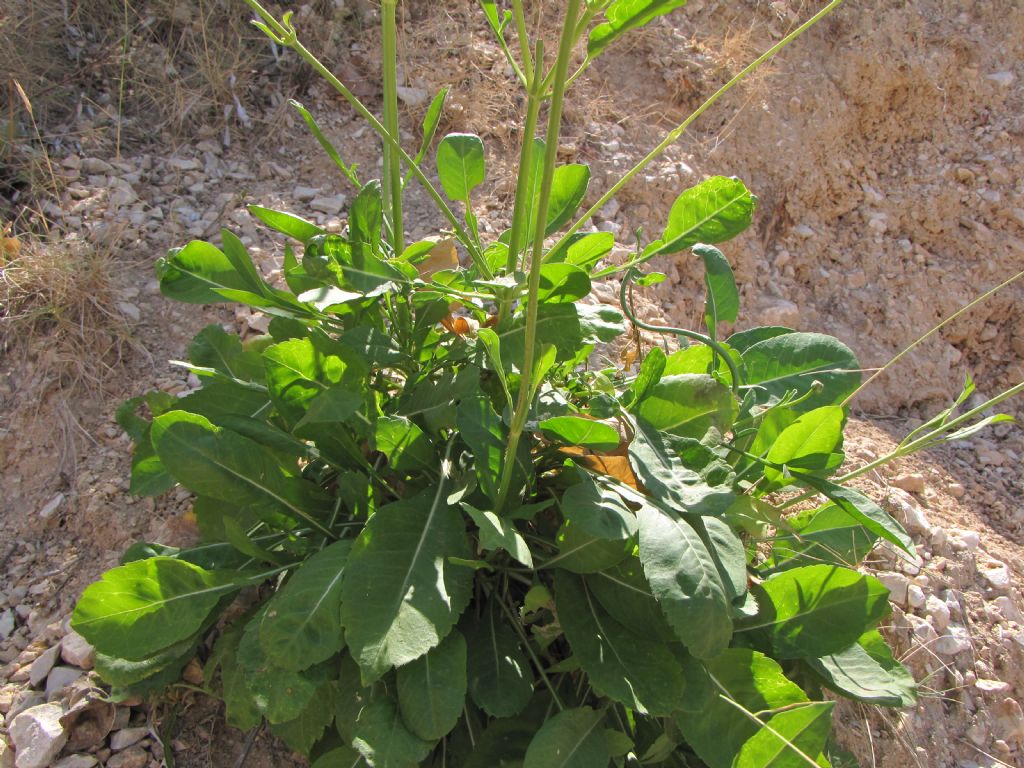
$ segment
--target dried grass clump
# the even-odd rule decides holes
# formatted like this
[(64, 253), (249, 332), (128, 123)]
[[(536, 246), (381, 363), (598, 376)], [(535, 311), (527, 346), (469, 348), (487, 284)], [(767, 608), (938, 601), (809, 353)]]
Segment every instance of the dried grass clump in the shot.
[(102, 390), (114, 367), (122, 360), (130, 342), (125, 317), (117, 307), (111, 281), (114, 259), (110, 250), (99, 250), (75, 238), (56, 241), (22, 240), (4, 236), (0, 241), (0, 358), (7, 358), (20, 366), (31, 367), (31, 380), (41, 385), (54, 384), (66, 392), (80, 388)]

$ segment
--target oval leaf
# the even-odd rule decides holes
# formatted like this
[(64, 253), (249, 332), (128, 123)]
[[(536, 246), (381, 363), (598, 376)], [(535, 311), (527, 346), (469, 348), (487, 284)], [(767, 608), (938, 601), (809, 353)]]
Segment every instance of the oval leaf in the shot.
[(677, 198), (670, 211), (667, 225), (662, 236), (663, 244), (656, 251), (663, 254), (676, 253), (700, 243), (715, 244), (731, 239), (743, 231), (750, 225), (757, 200), (738, 178), (715, 176), (685, 191)]
[(546, 721), (534, 737), (526, 753), (523, 768), (607, 768), (611, 758), (605, 734), (602, 727), (603, 713), (586, 707), (562, 711)]
[(546, 436), (566, 444), (585, 447), (595, 451), (611, 451), (618, 447), (620, 440), (618, 432), (614, 427), (603, 422), (576, 416), (560, 416), (544, 420), (537, 425), (544, 432)]
[(467, 689), (467, 652), (466, 641), (457, 630), (453, 630), (441, 644), (418, 659), (398, 669), (396, 676), (399, 706), (403, 722), (414, 735), (426, 740), (440, 739), (451, 731), (463, 711)]
[(486, 171), (485, 164), (484, 147), (480, 138), (472, 134), (448, 134), (439, 144), (436, 159), (439, 179), (446, 194), (450, 199), (468, 203), (472, 190), (484, 181)]
[(533, 694), (533, 672), (514, 631), (493, 611), (489, 611), (479, 618), (468, 620), (464, 625), (468, 647), (467, 656), (468, 686), (471, 697), (478, 706), (493, 717), (504, 718), (518, 714), (527, 706)]

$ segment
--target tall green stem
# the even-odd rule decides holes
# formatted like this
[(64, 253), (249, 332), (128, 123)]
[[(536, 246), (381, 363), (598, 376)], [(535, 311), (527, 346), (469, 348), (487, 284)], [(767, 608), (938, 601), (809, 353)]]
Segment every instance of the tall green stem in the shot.
[[(546, 134), (546, 145), (542, 179), (538, 198), (529, 274), (529, 285), (526, 310), (525, 349), (518, 396), (510, 427), (496, 509), (500, 513), (504, 507), (510, 487), (519, 442), (529, 413), (536, 342), (539, 301), (540, 274), (543, 258), (543, 246), (547, 224), (547, 209), (550, 198), (558, 149), (565, 90), (570, 58), (576, 40), (574, 33), (582, 0), (568, 0), (555, 66), (550, 109)], [(533, 81), (538, 80), (542, 63), (538, 57)], [(529, 169), (521, 169), (519, 174), (528, 173)]]
[(513, 273), (518, 265), (522, 246), (527, 213), (533, 202), (531, 193), (533, 188), (532, 176), (536, 129), (538, 124), (541, 101), (540, 93), (535, 89), (535, 81), (531, 80), (528, 95), (526, 116), (524, 121), (519, 169), (509, 244), (509, 251), (507, 263), (507, 273)]
[(396, 16), (397, 0), (383, 0), (381, 10), (382, 28), (383, 84), (383, 107), (384, 127), (396, 143), (384, 143), (385, 208), (389, 213), (393, 252), (397, 255), (404, 251), (404, 236), (402, 194), (402, 179), (398, 146), (400, 141), (398, 115), (397, 78), (397, 37)]
[(833, 0), (812, 17), (769, 49), (732, 78), (709, 98), (678, 126), (666, 135), (665, 139), (653, 149), (593, 204), (569, 229), (548, 252), (555, 253), (568, 244), (569, 238), (573, 235), (608, 203), (616, 193), (680, 138), (690, 125), (735, 86), (839, 6), (844, 0)]

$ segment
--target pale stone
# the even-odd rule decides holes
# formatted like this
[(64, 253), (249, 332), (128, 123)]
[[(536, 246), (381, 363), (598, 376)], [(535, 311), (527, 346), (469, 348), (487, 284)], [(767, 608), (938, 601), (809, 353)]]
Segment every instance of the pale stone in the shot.
[(148, 727), (134, 727), (117, 731), (110, 736), (110, 748), (116, 752), (123, 750), (138, 743), (150, 733)]
[(899, 475), (893, 480), (893, 484), (907, 492), (920, 495), (924, 493), (925, 489), (925, 477), (919, 473), (907, 473)]
[(132, 747), (122, 752), (118, 753), (112, 756), (106, 763), (106, 768), (145, 768), (149, 762), (149, 753), (144, 749), (140, 747)]
[(15, 621), (13, 612), (10, 609), (0, 612), (0, 640), (6, 640), (11, 634), (15, 627)]
[(1003, 681), (986, 679), (977, 679), (974, 684), (978, 690), (988, 693), (1003, 694), (1008, 693), (1012, 690), (1010, 684)]
[(1018, 624), (1024, 625), (1024, 615), (1009, 596), (999, 596), (992, 602), (1005, 620), (1014, 622)]
[(424, 105), (429, 100), (429, 92), (424, 89), (420, 88), (404, 86), (396, 86), (396, 95), (403, 103), (413, 107)]
[(38, 513), (41, 520), (49, 522), (58, 510), (66, 498), (63, 493), (58, 493), (48, 501)]
[(933, 645), (934, 650), (941, 655), (954, 656), (971, 648), (971, 643), (967, 629), (961, 625), (951, 623), (947, 629), (946, 634), (939, 636)]
[(929, 595), (926, 600), (925, 605), (925, 613), (932, 621), (932, 623), (937, 630), (942, 631), (947, 627), (950, 621), (950, 612), (946, 602), (933, 595)]
[(344, 193), (332, 196), (326, 196), (315, 198), (308, 204), (312, 209), (329, 215), (341, 213), (347, 199)]
[(37, 657), (32, 663), (29, 672), (29, 683), (34, 687), (40, 686), (47, 677), (54, 666), (60, 655), (60, 644), (48, 649)]
[(63, 639), (61, 645), (61, 658), (66, 663), (84, 670), (92, 670), (95, 659), (95, 649), (79, 633), (71, 631)]
[(302, 202), (309, 202), (318, 196), (320, 192), (319, 188), (300, 186), (295, 187), (292, 194), (295, 199)]
[(16, 768), (48, 768), (61, 750), (68, 738), (59, 720), (64, 710), (58, 704), (42, 704), (19, 714), (10, 725), (9, 734), (16, 751)]
[(916, 584), (910, 584), (907, 593), (907, 598), (909, 605), (913, 608), (920, 608), (925, 605), (926, 597), (922, 588)]
[(1016, 79), (1015, 74), (1011, 71), (999, 71), (986, 76), (987, 79), (1003, 87), (1008, 87), (1014, 83)]
[(908, 597), (909, 580), (906, 576), (896, 573), (879, 573), (876, 578), (890, 591), (890, 600), (901, 605), (906, 605)]
[(959, 551), (971, 551), (977, 549), (980, 544), (980, 537), (978, 533), (971, 531), (958, 530), (953, 532), (953, 535), (950, 541), (952, 548)]
[(47, 678), (45, 692), (47, 700), (53, 700), (60, 697), (63, 691), (83, 676), (82, 670), (75, 667), (59, 666), (53, 669), (49, 674)]
[(1008, 566), (1003, 562), (990, 558), (977, 562), (977, 567), (979, 572), (988, 582), (993, 588), (1002, 590), (1008, 588), (1011, 583), (1011, 576)]
[(53, 765), (53, 768), (92, 768), (98, 764), (97, 759), (91, 755), (75, 754), (63, 758)]

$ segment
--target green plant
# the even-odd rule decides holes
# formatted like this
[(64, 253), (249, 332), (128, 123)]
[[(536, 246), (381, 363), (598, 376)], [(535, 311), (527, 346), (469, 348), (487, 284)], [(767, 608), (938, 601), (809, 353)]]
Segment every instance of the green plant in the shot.
[[(301, 105), (296, 106), (346, 178), (358, 186), (345, 235), (329, 234), (293, 214), (252, 206), (253, 216), (290, 239), (284, 253), (285, 290), (261, 279), (238, 238), (225, 230), (220, 247), (199, 240), (170, 252), (159, 266), (163, 294), (188, 303), (241, 302), (272, 316), (268, 335), (244, 341), (212, 325), (193, 340), (187, 364), (204, 386), (180, 400), (156, 391), (123, 406), (118, 420), (135, 441), (131, 490), (153, 496), (180, 484), (197, 494), (193, 510), (205, 543), (186, 551), (142, 542), (81, 596), (72, 625), (98, 648), (96, 668), (121, 696), (157, 691), (176, 680), (184, 664), (212, 642), (207, 672), (218, 670), (229, 723), (246, 729), (261, 722), (318, 765), (579, 767), (655, 765), (759, 766), (826, 765), (836, 757), (824, 689), (882, 707), (912, 703), (916, 687), (876, 629), (889, 610), (887, 589), (855, 567), (879, 540), (912, 554), (912, 543), (902, 528), (865, 495), (831, 478), (842, 466), (845, 402), (860, 385), (859, 363), (850, 349), (833, 337), (772, 326), (719, 335), (738, 316), (739, 296), (729, 263), (716, 247), (748, 227), (757, 201), (739, 180), (715, 176), (678, 196), (659, 240), (643, 245), (625, 265), (605, 266), (613, 236), (579, 231), (593, 210), (575, 219), (590, 180), (586, 166), (555, 163), (565, 88), (616, 38), (683, 4), (683, 0), (567, 0), (557, 55), (550, 67), (541, 42), (530, 44), (522, 0), (502, 15), (492, 0), (479, 3), (528, 96), (512, 226), (492, 243), (481, 239), (471, 197), (486, 175), (484, 147), (476, 135), (445, 135), (436, 149), (439, 192), (421, 168), (439, 122), (445, 92), (429, 108), (415, 158), (398, 143), (395, 67), (385, 65), (383, 120), (379, 120), (300, 43), (287, 15), (280, 22), (251, 0), (264, 32), (308, 61), (364, 116), (385, 142), (385, 179), (361, 183)], [(705, 333), (647, 325), (632, 314), (632, 287), (660, 279), (639, 269), (655, 255), (688, 253), (705, 265)], [(401, 195), (414, 176), (425, 187), (470, 259), (463, 268), (451, 242), (403, 243)], [(687, 341), (677, 352), (647, 349), (636, 372), (588, 366), (594, 349), (623, 335), (628, 323)], [(622, 309), (582, 303), (595, 278), (620, 273)], [(684, 131), (692, 116), (595, 204), (595, 210)], [(784, 518), (786, 501), (805, 491), (826, 498), (821, 505)], [(383, 0), (384, 50), (394, 52), (394, 0)], [(745, 70), (744, 75), (837, 5), (837, 0)], [(586, 59), (571, 73), (573, 50), (585, 39)], [(535, 136), (546, 103), (549, 116), (543, 140)], [(518, 58), (505, 35), (516, 30)]]

